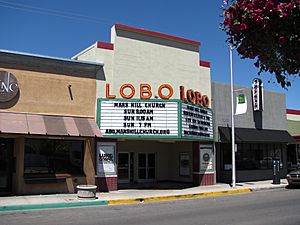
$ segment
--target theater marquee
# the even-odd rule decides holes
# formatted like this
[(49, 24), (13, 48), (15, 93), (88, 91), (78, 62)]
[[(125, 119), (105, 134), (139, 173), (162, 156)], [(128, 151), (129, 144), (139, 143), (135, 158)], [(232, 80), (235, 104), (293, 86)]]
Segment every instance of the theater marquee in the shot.
[(209, 140), (213, 140), (213, 132), (212, 113), (210, 109), (193, 104), (183, 102), (179, 100), (161, 100), (157, 99), (149, 100), (132, 99), (128, 100), (122, 99), (98, 99), (98, 109), (97, 122), (104, 137), (123, 138), (132, 138), (136, 137), (151, 138), (171, 138), (175, 139), (180, 138), (187, 138)]

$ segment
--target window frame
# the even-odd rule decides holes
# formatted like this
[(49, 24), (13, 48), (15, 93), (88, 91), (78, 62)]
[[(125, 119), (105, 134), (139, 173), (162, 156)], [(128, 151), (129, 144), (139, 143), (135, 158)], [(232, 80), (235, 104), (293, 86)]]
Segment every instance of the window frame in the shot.
[[(280, 168), (284, 168), (283, 161), (283, 154), (284, 148), (283, 144), (279, 143), (239, 143), (236, 155), (236, 170), (242, 171), (251, 170), (272, 170), (272, 160), (279, 158), (280, 160)], [(221, 153), (221, 171), (231, 171), (230, 165), (232, 166), (231, 152), (231, 148), (227, 147), (231, 144), (225, 143), (221, 143), (220, 147)], [(244, 164), (243, 159), (238, 162), (237, 157), (243, 158), (250, 163), (253, 161), (254, 164), (257, 165), (252, 168), (243, 168)], [(266, 168), (261, 168), (261, 164), (263, 160), (268, 160)], [(280, 149), (277, 154), (276, 149)], [(230, 154), (227, 153), (223, 151), (229, 151)], [(263, 157), (260, 159), (256, 159), (259, 154), (258, 158)], [(240, 164), (243, 167), (238, 168)], [(224, 157), (226, 156), (228, 157), (229, 154), (229, 159)], [(268, 154), (266, 157), (264, 153)], [(227, 165), (227, 168), (224, 166)], [(230, 164), (229, 163), (230, 160)]]
[[(29, 138), (24, 138), (24, 166), (23, 164), (24, 172), (23, 170), (24, 177), (32, 177), (30, 176), (39, 177), (52, 177), (57, 175), (74, 176), (83, 176), (84, 174), (84, 164), (85, 144), (85, 140), (83, 139), (56, 138), (54, 137), (43, 138), (27, 137)], [(47, 151), (51, 152), (58, 147), (60, 143), (65, 142), (76, 142), (81, 143), (80, 165), (77, 167), (80, 167), (80, 170), (76, 171), (70, 169), (71, 165), (70, 160), (71, 162), (71, 157), (72, 151), (68, 150), (68, 154), (66, 155), (69, 159), (68, 168), (63, 170), (54, 170), (53, 172), (49, 172), (49, 168), (48, 167), (48, 172), (26, 172), (26, 168), (27, 169), (25, 160), (26, 154), (27, 140), (29, 140), (34, 142), (36, 141), (40, 146), (40, 143), (44, 141), (52, 143), (51, 144), (51, 149)], [(59, 155), (60, 154), (51, 154), (47, 156), (49, 157), (54, 157), (54, 161)], [(49, 158), (48, 159), (48, 164), (49, 162)], [(41, 148), (41, 146), (38, 147)]]

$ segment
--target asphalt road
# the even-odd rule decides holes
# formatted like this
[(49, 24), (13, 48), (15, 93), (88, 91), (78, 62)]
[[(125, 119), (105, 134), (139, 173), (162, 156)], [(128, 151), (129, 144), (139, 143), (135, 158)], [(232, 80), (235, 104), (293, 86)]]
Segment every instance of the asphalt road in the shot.
[(180, 225), (265, 225), (300, 225), (300, 189), (277, 189), (243, 194), (214, 197), (199, 199), (137, 204), (127, 205), (105, 206), (74, 208), (57, 209), (34, 211), (26, 211), (4, 212), (0, 213), (0, 225), (12, 225), (16, 224), (29, 225), (35, 225), (37, 224), (50, 225), (70, 224), (75, 225), (95, 225), (99, 224), (108, 225), (129, 225), (144, 224), (150, 225), (154, 224), (161, 225), (173, 224)]

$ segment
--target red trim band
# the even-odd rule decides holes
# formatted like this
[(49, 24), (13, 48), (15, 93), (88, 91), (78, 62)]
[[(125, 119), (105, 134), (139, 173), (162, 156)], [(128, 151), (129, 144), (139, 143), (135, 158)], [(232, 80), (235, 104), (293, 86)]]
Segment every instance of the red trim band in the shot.
[(293, 136), (296, 141), (300, 141), (300, 136)]
[(287, 109), (287, 111), (286, 109), (287, 114), (291, 114), (300, 115), (300, 110)]
[(114, 49), (114, 45), (110, 43), (103, 42), (97, 41), (97, 48), (105, 49), (109, 50), (113, 50)]
[(116, 24), (115, 27), (116, 29), (120, 29), (135, 32), (145, 34), (151, 36), (158, 37), (170, 40), (186, 43), (198, 46), (202, 45), (200, 44), (202, 43), (195, 41), (179, 37), (172, 36), (170, 35), (157, 32), (132, 27), (120, 24)]
[(201, 59), (199, 63), (201, 67), (202, 66), (205, 67), (210, 68), (211, 64), (211, 63), (207, 61), (203, 61)]

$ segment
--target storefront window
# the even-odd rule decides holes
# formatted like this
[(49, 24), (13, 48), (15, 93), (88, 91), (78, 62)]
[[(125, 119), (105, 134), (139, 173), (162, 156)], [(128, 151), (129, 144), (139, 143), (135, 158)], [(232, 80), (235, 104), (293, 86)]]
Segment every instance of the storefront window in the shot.
[(82, 174), (83, 172), (83, 141), (65, 140), (43, 139), (26, 139), (25, 142), (24, 169), (24, 174), (54, 174), (59, 173)]
[(231, 144), (221, 144), (222, 159), (223, 165), (223, 169), (226, 170), (231, 170), (232, 166), (232, 160), (231, 156), (232, 158), (231, 149)]
[[(236, 170), (251, 170), (272, 169), (272, 163), (273, 159), (279, 159), (282, 168), (282, 145), (280, 144), (237, 144), (236, 161)], [(222, 162), (223, 164), (223, 170), (231, 170), (231, 149), (228, 144), (222, 144), (223, 158)]]

